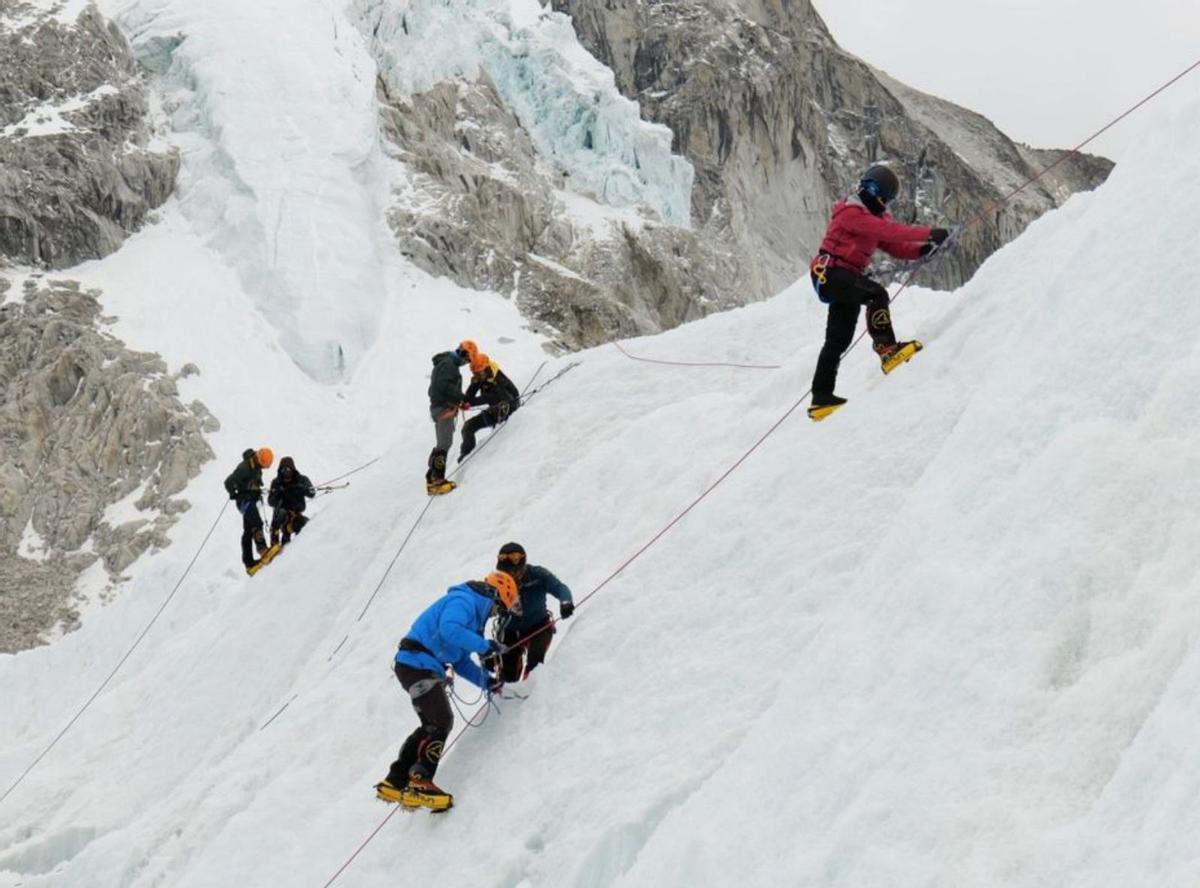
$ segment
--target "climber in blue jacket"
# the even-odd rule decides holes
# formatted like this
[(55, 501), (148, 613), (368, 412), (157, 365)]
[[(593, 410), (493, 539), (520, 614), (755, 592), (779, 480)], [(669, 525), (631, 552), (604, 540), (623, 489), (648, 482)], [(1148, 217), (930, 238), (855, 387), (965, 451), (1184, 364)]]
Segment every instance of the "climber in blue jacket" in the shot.
[[(419, 616), (401, 642), (394, 658), (394, 673), (409, 696), (422, 724), (408, 736), (386, 779), (375, 786), (378, 798), (410, 807), (423, 806), (442, 811), (452, 806), (452, 797), (433, 783), (445, 742), (453, 726), (453, 714), (445, 689), (448, 683), (447, 668), (488, 693), (497, 692), (503, 684), (498, 673), (501, 650), (500, 645), (483, 637), (488, 618), (518, 607), (518, 585), (510, 575), (495, 570), (482, 581), (468, 581), (448, 588), (447, 593)], [(471, 659), (471, 653), (480, 657), (480, 665)]]

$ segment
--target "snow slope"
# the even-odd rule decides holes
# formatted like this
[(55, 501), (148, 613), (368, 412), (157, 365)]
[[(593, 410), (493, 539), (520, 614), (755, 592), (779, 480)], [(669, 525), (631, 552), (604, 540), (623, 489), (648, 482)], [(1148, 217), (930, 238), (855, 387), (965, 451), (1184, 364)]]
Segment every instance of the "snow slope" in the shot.
[[(922, 357), (885, 381), (864, 348), (847, 358), (840, 387), (852, 403), (821, 426), (793, 414), (730, 479), (563, 625), (526, 702), (506, 704), (454, 746), (438, 776), (458, 802), (446, 818), (394, 816), (336, 884), (377, 887), (410, 881), (503, 886), (713, 885), (1170, 886), (1196, 884), (1200, 770), (1195, 761), (1200, 583), (1193, 542), (1200, 529), (1200, 353), (1190, 335), (1200, 318), (1189, 284), (1200, 235), (1176, 185), (1200, 177), (1200, 103), (1188, 114), (1156, 121), (1103, 188), (1041, 219), (954, 294), (910, 290), (895, 307), (898, 329), (928, 342)], [(583, 597), (724, 471), (807, 387), (824, 319), (804, 283), (772, 300), (629, 345), (634, 354), (681, 360), (784, 361), (777, 372), (639, 365), (604, 347), (539, 395), (463, 470), (461, 490), (433, 502), (404, 552), (388, 567), (426, 500), (420, 481), (431, 439), (424, 394), (429, 355), (469, 334), (523, 384), (545, 359), (509, 301), (431, 281), (380, 250), (378, 295), (352, 307), (375, 332), (343, 382), (320, 386), (294, 362), (286, 329), (246, 284), (245, 272), (188, 208), (186, 193), (118, 254), (77, 271), (85, 284), (100, 286), (128, 344), (201, 366), (180, 394), (203, 399), (224, 424), (169, 551), (135, 564), (130, 590), (54, 645), (0, 660), (0, 782), (6, 787), (72, 717), (159, 607), (223, 506), (220, 482), (245, 446), (269, 444), (319, 481), (383, 456), (313, 507), (314, 522), (278, 562), (251, 580), (237, 565), (238, 520), (228, 509), (159, 623), (62, 742), (0, 806), (0, 886), (323, 885), (387, 814), (370, 792), (416, 721), (389, 668), (395, 644), (415, 616), (449, 584), (486, 573), (498, 545), (516, 538)]]

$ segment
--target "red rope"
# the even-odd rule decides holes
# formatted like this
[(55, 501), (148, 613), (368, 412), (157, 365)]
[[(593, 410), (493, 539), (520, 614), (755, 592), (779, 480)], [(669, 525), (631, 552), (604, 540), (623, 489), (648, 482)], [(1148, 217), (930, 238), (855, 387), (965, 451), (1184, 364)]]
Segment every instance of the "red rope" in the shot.
[[(576, 607), (580, 607), (604, 588), (675, 526), (752, 455), (802, 404), (811, 393), (810, 388), (794, 403), (728, 468), (651, 538), (577, 602)], [(998, 203), (1004, 203), (1057, 166), (1067, 157), (1079, 151), (1113, 126), (1200, 65), (1199, 60), (1095, 133), (1012, 191)], [(383, 820), (333, 876), (322, 887), (328, 888), (350, 864), (391, 818), (395, 812), (395, 807)], [(548, 622), (517, 642), (513, 647), (520, 645), (559, 622), (555, 619)], [(918, 266), (909, 273), (892, 302), (906, 289), (922, 266)], [(443, 757), (468, 728), (464, 725), (446, 744), (443, 751)], [(865, 335), (865, 330), (854, 341), (843, 355), (848, 354)], [(718, 364), (681, 364), (685, 366), (746, 366)], [(626, 353), (628, 357), (653, 363), (678, 363), (637, 358)], [(970, 220), (964, 228), (984, 218), (981, 213)], [(614, 342), (617, 348), (625, 353), (619, 344)]]

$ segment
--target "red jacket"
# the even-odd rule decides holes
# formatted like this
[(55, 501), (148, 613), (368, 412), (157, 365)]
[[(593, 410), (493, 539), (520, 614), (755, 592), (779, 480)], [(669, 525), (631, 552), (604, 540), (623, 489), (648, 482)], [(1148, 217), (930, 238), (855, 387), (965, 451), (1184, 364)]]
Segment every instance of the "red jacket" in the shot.
[(835, 205), (830, 223), (820, 247), (820, 253), (828, 254), (832, 259), (829, 264), (850, 269), (861, 274), (870, 262), (875, 251), (880, 249), (897, 258), (911, 260), (920, 258), (919, 248), (930, 239), (931, 227), (911, 226), (896, 222), (887, 212), (877, 217), (869, 211), (856, 195), (841, 200)]

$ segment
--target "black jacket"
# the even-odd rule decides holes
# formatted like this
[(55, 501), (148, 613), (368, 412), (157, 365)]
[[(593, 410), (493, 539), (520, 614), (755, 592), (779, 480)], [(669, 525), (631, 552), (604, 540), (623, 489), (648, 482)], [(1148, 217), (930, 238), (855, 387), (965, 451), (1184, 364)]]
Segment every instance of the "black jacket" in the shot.
[(272, 481), (267, 501), (270, 506), (294, 512), (304, 512), (306, 505), (306, 499), (315, 497), (315, 490), (310, 480), (305, 476), (294, 471), (286, 479), (282, 471)]
[(466, 401), (475, 406), (486, 404), (493, 406), (507, 402), (509, 406), (508, 414), (514, 412), (520, 405), (520, 392), (511, 380), (497, 368), (493, 377), (491, 365), (478, 373), (473, 375), (464, 397)]
[(428, 393), (431, 408), (443, 408), (456, 407), (463, 402), (462, 381), (460, 372), (461, 362), (455, 352), (443, 352), (432, 357), (433, 367)]

